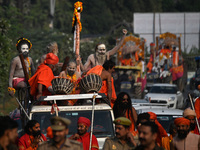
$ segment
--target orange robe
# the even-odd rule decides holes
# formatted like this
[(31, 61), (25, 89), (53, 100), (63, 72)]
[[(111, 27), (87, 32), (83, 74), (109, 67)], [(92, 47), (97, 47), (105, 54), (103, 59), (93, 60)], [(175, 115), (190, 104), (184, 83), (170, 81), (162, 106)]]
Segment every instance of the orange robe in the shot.
[[(76, 140), (82, 143), (83, 145), (83, 150), (89, 150), (90, 142), (90, 133), (87, 132), (87, 133), (82, 136), (81, 135), (79, 139)], [(91, 150), (99, 150), (99, 147), (97, 139), (94, 134), (93, 136), (92, 134), (92, 141)]]
[(156, 141), (159, 146), (162, 144), (162, 139), (163, 137), (167, 137), (169, 135), (167, 133), (160, 123), (159, 123), (156, 119), (155, 122), (158, 126), (158, 135)]
[(155, 121), (155, 125), (156, 123), (158, 127), (158, 133), (156, 141), (159, 146), (161, 146), (162, 142), (162, 138), (165, 137), (169, 136), (168, 135), (164, 128), (162, 126), (158, 121), (157, 119), (157, 115), (156, 114), (152, 112), (148, 112), (150, 115), (150, 120), (154, 120)]
[[(99, 75), (100, 77), (103, 70), (103, 67), (100, 65), (98, 65), (94, 67), (87, 72), (87, 76), (88, 74), (92, 74), (93, 73)], [(114, 82), (113, 77), (111, 81), (112, 81), (112, 93), (111, 102), (111, 106), (113, 109), (114, 102), (116, 99), (117, 98), (114, 85)], [(105, 80), (103, 81), (102, 82), (102, 86), (99, 92), (100, 93), (105, 93), (106, 97), (108, 94), (108, 90), (107, 81)]]
[(30, 92), (32, 96), (36, 96), (38, 92), (37, 89), (38, 91), (38, 85), (39, 83), (45, 86), (46, 87), (44, 91), (42, 92), (42, 96), (45, 96), (50, 95), (52, 94), (48, 91), (48, 87), (51, 86), (51, 82), (54, 78), (54, 75), (51, 69), (51, 68), (44, 64), (41, 64), (38, 68), (35, 74), (29, 79), (29, 83), (31, 87), (31, 91)]
[(131, 110), (128, 114), (128, 111), (126, 111), (126, 119), (127, 117), (130, 121), (131, 120), (132, 123), (131, 124), (130, 129), (129, 129), (132, 134), (134, 135), (135, 133), (135, 123), (134, 125), (135, 122), (132, 115), (131, 114)]
[[(19, 140), (18, 142), (18, 146), (19, 150), (37, 150), (38, 146), (37, 146), (33, 148), (32, 149), (31, 144), (34, 139), (34, 137), (30, 135), (26, 134), (24, 134)], [(46, 141), (46, 137), (42, 134), (41, 135), (41, 139), (44, 141)]]
[(162, 140), (162, 147), (166, 149), (164, 150), (170, 150), (170, 144), (173, 139), (172, 135), (171, 135), (167, 137), (163, 137)]

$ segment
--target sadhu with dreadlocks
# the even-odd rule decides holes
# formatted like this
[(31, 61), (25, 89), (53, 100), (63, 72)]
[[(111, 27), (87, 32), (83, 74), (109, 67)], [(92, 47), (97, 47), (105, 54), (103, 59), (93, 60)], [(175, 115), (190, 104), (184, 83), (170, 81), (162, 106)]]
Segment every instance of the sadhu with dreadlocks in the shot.
[(130, 130), (133, 134), (135, 130), (135, 124), (137, 120), (137, 115), (136, 111), (134, 107), (132, 107), (132, 104), (131, 99), (128, 93), (124, 92), (120, 92), (122, 93), (119, 93), (115, 102), (113, 109), (115, 118), (121, 117), (125, 117), (129, 119), (132, 123), (130, 129)]

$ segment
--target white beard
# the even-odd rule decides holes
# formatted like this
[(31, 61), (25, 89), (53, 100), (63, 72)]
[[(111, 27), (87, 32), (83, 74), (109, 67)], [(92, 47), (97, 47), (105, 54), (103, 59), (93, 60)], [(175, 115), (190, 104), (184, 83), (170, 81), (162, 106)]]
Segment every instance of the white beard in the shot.
[[(99, 55), (97, 51), (96, 53), (96, 60), (99, 65), (103, 65), (105, 63), (106, 59), (106, 54), (102, 55)], [(97, 64), (96, 63), (96, 65), (97, 65)]]

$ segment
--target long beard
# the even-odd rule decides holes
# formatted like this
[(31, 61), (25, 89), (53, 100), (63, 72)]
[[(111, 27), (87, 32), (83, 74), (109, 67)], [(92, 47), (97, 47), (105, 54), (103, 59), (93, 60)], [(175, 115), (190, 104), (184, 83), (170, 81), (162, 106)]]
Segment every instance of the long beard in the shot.
[(195, 128), (195, 123), (191, 123), (190, 125), (190, 129), (192, 132)]
[(27, 58), (29, 54), (28, 52), (23, 52), (22, 54), (24, 58)]
[(96, 59), (99, 64), (99, 65), (103, 65), (106, 60), (106, 54), (102, 55), (99, 55), (97, 51), (96, 53)]
[(123, 102), (121, 106), (122, 109), (127, 109), (128, 107), (128, 103), (124, 102)]
[(181, 139), (185, 139), (187, 137), (188, 131), (186, 130), (180, 130), (176, 131), (178, 132), (178, 137)]

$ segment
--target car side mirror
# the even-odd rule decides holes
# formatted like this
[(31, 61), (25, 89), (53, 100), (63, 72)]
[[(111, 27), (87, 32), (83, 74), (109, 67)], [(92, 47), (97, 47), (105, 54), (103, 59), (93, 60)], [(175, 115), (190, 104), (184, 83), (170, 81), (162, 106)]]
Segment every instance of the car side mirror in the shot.
[(182, 92), (179, 91), (177, 91), (177, 95), (178, 95)]

